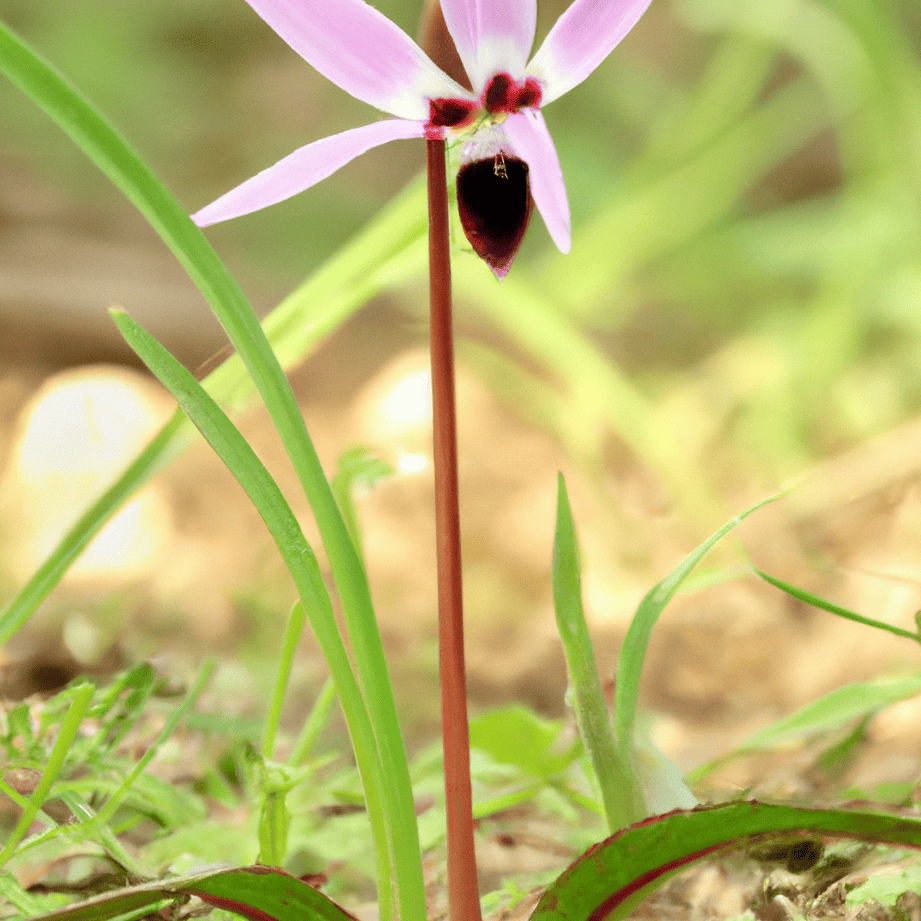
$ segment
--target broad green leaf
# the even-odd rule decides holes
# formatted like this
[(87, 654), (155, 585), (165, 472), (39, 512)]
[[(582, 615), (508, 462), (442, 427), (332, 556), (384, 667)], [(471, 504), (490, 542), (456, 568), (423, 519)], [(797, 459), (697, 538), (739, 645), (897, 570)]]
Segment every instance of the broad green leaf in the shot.
[(883, 873), (872, 876), (865, 882), (847, 892), (844, 900), (848, 906), (859, 906), (871, 899), (888, 908), (894, 907), (901, 896), (906, 893), (921, 893), (921, 863), (890, 873)]
[(267, 867), (255, 866), (216, 874), (182, 888), (186, 892), (199, 897), (213, 905), (258, 921), (308, 921), (313, 918), (319, 921), (357, 921), (354, 917), (326, 896), (303, 881), (280, 870)]
[(573, 760), (576, 755), (571, 745), (564, 750), (556, 750), (561, 730), (560, 724), (540, 717), (521, 705), (515, 704), (476, 716), (470, 723), (470, 747), (489, 753), (497, 763), (514, 765), (527, 775), (545, 777), (565, 769)]
[(750, 801), (671, 813), (636, 824), (592, 847), (574, 863), (545, 891), (530, 921), (598, 921), (623, 918), (668, 877), (696, 860), (745, 844), (747, 840), (757, 836), (759, 842), (793, 834), (804, 834), (857, 839), (869, 842), (921, 848), (921, 819), (890, 813), (844, 809), (809, 809)]
[(170, 880), (155, 881), (105, 894), (35, 917), (32, 921), (107, 921), (111, 918), (155, 906), (165, 900), (183, 900), (195, 895), (212, 905), (260, 921), (355, 921), (354, 917), (317, 890), (300, 880), (280, 870), (259, 866), (237, 869), (213, 869)]

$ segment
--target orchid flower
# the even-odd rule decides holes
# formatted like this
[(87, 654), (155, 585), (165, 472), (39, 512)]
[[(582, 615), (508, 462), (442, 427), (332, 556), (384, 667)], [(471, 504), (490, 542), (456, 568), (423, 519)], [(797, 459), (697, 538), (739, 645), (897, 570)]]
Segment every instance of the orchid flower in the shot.
[(307, 62), (346, 92), (395, 118), (348, 130), (304, 146), (193, 215), (201, 227), (258, 210), (288, 198), (316, 184), (359, 155), (389, 141), (412, 138), (443, 139), (462, 143), (457, 180), (458, 205), (462, 226), (471, 245), (500, 279), (506, 274), (524, 236), (533, 204), (537, 207), (557, 248), (564, 253), (570, 250), (570, 212), (560, 161), (540, 108), (581, 83), (601, 63), (637, 22), (651, 0), (575, 0), (556, 22), (530, 63), (526, 63), (535, 37), (537, 0), (440, 0), (444, 18), (472, 86), (470, 92), (443, 72), (404, 31), (363, 0), (247, 0), (254, 10)]

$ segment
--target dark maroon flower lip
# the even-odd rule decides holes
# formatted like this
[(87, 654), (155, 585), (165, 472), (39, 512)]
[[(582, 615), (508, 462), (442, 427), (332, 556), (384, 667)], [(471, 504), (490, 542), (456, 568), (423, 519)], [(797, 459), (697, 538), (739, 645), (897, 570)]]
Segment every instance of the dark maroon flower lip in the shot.
[[(528, 226), (534, 204), (530, 189), (528, 164), (500, 147), (494, 155), (469, 161), (462, 165), (457, 176), (457, 198), (462, 227), (475, 252), (485, 261), (500, 279), (506, 274), (519, 249)], [(542, 85), (532, 76), (519, 83), (506, 72), (499, 72), (490, 79), (478, 103), (458, 98), (436, 98), (429, 102), (430, 115), (424, 135), (431, 140), (443, 138), (446, 130), (463, 128), (482, 117), (489, 121), (500, 121), (524, 108), (539, 108), (542, 97)]]
[(462, 165), (457, 175), (457, 197), (460, 219), (465, 235), (479, 257), (485, 261), (500, 279), (506, 275), (520, 247), (529, 223), (534, 204), (530, 190), (528, 166), (524, 161), (500, 149), (494, 156), (471, 161)]

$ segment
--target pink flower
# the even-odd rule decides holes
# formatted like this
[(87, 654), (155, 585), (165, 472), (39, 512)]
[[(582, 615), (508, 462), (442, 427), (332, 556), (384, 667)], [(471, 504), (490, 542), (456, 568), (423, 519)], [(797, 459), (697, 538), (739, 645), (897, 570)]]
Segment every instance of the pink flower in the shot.
[(394, 116), (308, 144), (231, 191), (192, 216), (201, 227), (265, 208), (309, 188), (364, 152), (392, 140), (421, 137), (441, 138), (462, 143), (458, 183), (458, 202), (462, 225), (473, 247), (500, 278), (506, 274), (527, 227), (533, 200), (559, 250), (565, 253), (570, 249), (570, 212), (559, 158), (540, 109), (581, 82), (600, 64), (636, 23), (651, 0), (575, 0), (558, 20), (534, 56), (527, 61), (535, 36), (536, 0), (440, 0), (446, 22), (473, 87), (472, 94), (441, 71), (407, 34), (364, 0), (247, 0), (256, 12), (308, 63), (354, 97)]

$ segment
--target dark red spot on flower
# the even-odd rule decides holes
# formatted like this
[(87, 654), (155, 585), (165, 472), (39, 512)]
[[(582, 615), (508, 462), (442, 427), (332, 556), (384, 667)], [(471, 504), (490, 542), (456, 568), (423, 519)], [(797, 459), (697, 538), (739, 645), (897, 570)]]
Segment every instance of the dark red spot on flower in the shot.
[(478, 108), (478, 104), (474, 101), (452, 98), (438, 98), (429, 101), (430, 111), (429, 127), (440, 128), (446, 128), (457, 127), (463, 124), (474, 116)]
[(530, 193), (527, 164), (515, 157), (499, 153), (494, 157), (465, 163), (459, 170), (457, 180), (457, 200), (462, 227), (475, 252), (487, 263), (500, 278), (506, 274), (523, 240), (533, 208), (533, 199)]
[(542, 89), (538, 79), (529, 76), (523, 83), (519, 84), (508, 73), (500, 72), (491, 79), (484, 92), (482, 99), (483, 108), (491, 114), (507, 113), (511, 114), (525, 107), (539, 107), (542, 97)]
[(483, 106), (487, 112), (494, 114), (513, 111), (515, 92), (517, 88), (515, 82), (508, 74), (500, 72), (493, 77), (487, 86), (483, 96)]
[(523, 85), (518, 86), (514, 102), (516, 110), (528, 107), (539, 107), (542, 100), (542, 89), (538, 80), (533, 77), (528, 77)]

